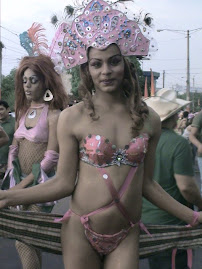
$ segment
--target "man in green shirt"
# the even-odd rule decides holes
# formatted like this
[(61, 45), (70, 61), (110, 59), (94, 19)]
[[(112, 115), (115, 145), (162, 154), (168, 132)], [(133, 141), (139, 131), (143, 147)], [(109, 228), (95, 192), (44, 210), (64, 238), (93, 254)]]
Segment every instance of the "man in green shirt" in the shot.
[(0, 127), (0, 148), (8, 143), (9, 139), (6, 133), (3, 129), (4, 128)]
[(8, 135), (9, 139), (8, 143), (0, 148), (0, 180), (2, 180), (4, 176), (5, 172), (7, 168), (8, 157), (9, 147), (11, 145), (13, 138), (13, 137), (15, 130), (15, 119), (9, 114), (10, 110), (8, 103), (6, 101), (0, 100), (0, 125), (6, 133)]
[[(176, 126), (178, 118), (178, 112), (183, 106), (187, 105), (187, 102), (176, 98), (176, 92), (163, 89), (159, 91), (159, 97), (152, 97), (146, 100), (146, 103), (158, 113), (162, 122), (162, 132), (156, 150), (155, 159), (154, 180), (158, 182), (166, 192), (168, 192), (174, 199), (187, 206), (191, 206), (196, 205), (202, 211), (202, 199), (194, 178), (194, 173), (192, 163), (192, 157), (189, 143), (185, 138), (177, 134), (174, 130)], [(148, 224), (175, 225), (186, 225), (183, 222), (167, 212), (158, 208), (145, 199), (143, 199), (142, 218), (143, 223)], [(159, 254), (149, 258), (150, 269), (162, 268), (165, 269), (171, 269), (171, 264), (172, 250), (170, 251), (163, 251)], [(187, 254), (186, 250), (178, 250), (175, 261), (176, 263), (176, 269), (183, 269), (187, 268)]]
[(191, 132), (189, 136), (189, 139), (193, 145), (194, 144), (197, 148), (197, 153), (198, 165), (200, 173), (200, 190), (202, 194), (202, 111), (195, 116), (191, 126)]

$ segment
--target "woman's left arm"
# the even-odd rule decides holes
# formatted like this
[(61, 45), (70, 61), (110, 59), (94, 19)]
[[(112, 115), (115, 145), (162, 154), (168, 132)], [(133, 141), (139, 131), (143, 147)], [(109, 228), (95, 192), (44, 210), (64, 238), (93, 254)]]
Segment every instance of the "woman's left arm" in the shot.
[[(151, 122), (152, 120), (151, 126), (156, 126), (153, 129), (153, 133), (150, 139), (147, 153), (145, 158), (144, 167), (143, 191), (143, 196), (152, 203), (161, 209), (164, 210), (180, 219), (188, 223), (192, 223), (194, 215), (193, 214), (193, 210), (183, 205), (173, 198), (165, 191), (163, 189), (157, 182), (153, 180), (153, 174), (155, 162), (155, 152), (158, 141), (160, 136), (161, 130), (161, 126), (160, 121), (158, 116), (152, 113)], [(199, 222), (202, 223), (202, 213), (200, 211)]]

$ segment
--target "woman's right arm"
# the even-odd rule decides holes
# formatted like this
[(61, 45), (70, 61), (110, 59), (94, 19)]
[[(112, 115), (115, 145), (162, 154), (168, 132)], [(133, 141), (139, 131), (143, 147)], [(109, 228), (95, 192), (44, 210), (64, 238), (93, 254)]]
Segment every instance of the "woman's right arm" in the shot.
[(68, 108), (60, 114), (57, 128), (57, 137), (59, 144), (59, 158), (56, 176), (44, 183), (36, 186), (24, 189), (9, 191), (0, 191), (0, 208), (7, 206), (25, 204), (31, 204), (40, 203), (57, 200), (67, 196), (71, 195), (74, 190), (77, 173), (78, 161), (78, 142), (73, 132), (75, 123), (78, 122), (74, 115), (79, 113), (71, 113), (72, 109)]

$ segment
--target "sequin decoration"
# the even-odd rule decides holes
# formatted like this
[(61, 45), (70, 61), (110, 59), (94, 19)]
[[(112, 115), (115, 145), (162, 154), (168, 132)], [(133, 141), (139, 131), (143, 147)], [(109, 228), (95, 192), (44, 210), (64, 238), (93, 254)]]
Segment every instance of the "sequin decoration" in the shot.
[[(68, 69), (87, 62), (87, 57), (86, 52), (89, 47), (94, 47), (98, 49), (104, 49), (111, 44), (117, 44), (121, 51), (122, 55), (127, 56), (133, 55), (142, 57), (148, 55), (150, 43), (149, 39), (143, 35), (144, 31), (141, 32), (139, 25), (136, 21), (129, 20), (125, 14), (118, 10), (112, 8), (109, 4), (102, 0), (95, 1), (91, 0), (86, 6), (83, 13), (74, 19), (70, 27), (67, 23), (63, 23), (56, 32), (55, 37), (57, 40), (52, 47), (51, 53), (50, 55), (57, 67), (58, 63), (58, 59), (57, 54), (62, 60), (64, 66)], [(70, 53), (74, 50), (74, 54)], [(74, 61), (70, 59), (74, 57)]]
[(124, 147), (123, 149), (117, 148), (117, 146), (111, 143), (109, 139), (99, 135), (89, 135), (83, 140), (85, 147), (83, 145), (80, 149), (80, 159), (85, 162), (93, 166), (98, 167), (105, 167), (115, 165), (119, 166), (122, 164), (129, 165), (134, 167), (143, 162), (145, 155), (147, 151), (148, 143), (149, 136), (145, 133), (135, 138), (132, 139), (129, 144)]
[(118, 149), (114, 154), (112, 159), (114, 164), (117, 164), (115, 165), (119, 166), (122, 164), (120, 163), (125, 163), (127, 161), (127, 157), (128, 153), (127, 155), (126, 150), (120, 149)]

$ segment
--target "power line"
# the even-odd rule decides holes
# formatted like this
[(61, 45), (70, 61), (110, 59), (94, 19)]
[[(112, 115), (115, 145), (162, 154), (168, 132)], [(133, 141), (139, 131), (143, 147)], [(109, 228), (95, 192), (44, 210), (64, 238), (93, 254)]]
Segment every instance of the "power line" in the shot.
[(21, 52), (8, 48), (6, 48), (7, 50), (15, 52), (22, 55), (25, 53)]
[(24, 49), (23, 51), (22, 47), (18, 48), (12, 46), (6, 45), (5, 44), (5, 48), (13, 49), (14, 50), (18, 52), (20, 51), (18, 50), (22, 50), (24, 53)]
[(18, 43), (7, 38), (3, 36), (1, 37), (9, 41), (18, 45), (20, 45), (20, 43)]
[(158, 43), (162, 43), (171, 41), (180, 40), (184, 40), (185, 37), (181, 38), (177, 38), (173, 39), (172, 38), (170, 39), (158, 41)]
[[(182, 69), (168, 69), (165, 71), (169, 71), (180, 70), (184, 70), (184, 68), (180, 68)], [(190, 68), (193, 70), (202, 70), (202, 68)]]
[(1, 28), (11, 33), (16, 36), (20, 36), (19, 35), (15, 33), (11, 30), (7, 29), (9, 28), (3, 27), (1, 24), (0, 26)]
[(178, 60), (179, 61), (186, 60), (184, 59), (153, 59), (150, 61), (177, 61)]

